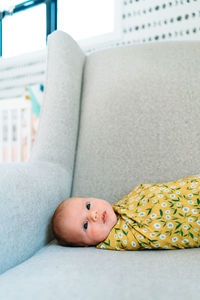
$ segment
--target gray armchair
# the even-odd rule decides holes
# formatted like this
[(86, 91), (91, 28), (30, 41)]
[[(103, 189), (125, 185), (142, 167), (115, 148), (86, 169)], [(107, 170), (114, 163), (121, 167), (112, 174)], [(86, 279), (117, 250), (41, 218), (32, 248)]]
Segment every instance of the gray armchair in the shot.
[(199, 299), (200, 287), (198, 278), (200, 265), (200, 249), (127, 251), (123, 252), (96, 249), (95, 247), (60, 247), (53, 238), (51, 227), (51, 218), (55, 209), (60, 202), (71, 195), (78, 195), (103, 198), (113, 204), (139, 183), (168, 181), (200, 173), (200, 42), (168, 42), (126, 46), (100, 51), (86, 57), (75, 41), (65, 33), (58, 31), (49, 36), (45, 95), (36, 142), (29, 163), (0, 164), (0, 300), (39, 299), (45, 300), (80, 299), (139, 299), (158, 300), (173, 299)]

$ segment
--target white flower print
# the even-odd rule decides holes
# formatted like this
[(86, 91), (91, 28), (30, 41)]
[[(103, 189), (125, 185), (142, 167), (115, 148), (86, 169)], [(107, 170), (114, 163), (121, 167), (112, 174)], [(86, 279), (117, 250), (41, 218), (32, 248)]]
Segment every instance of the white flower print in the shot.
[(199, 230), (196, 228), (193, 230), (196, 232)]
[(196, 181), (196, 183), (192, 183), (191, 186), (191, 188), (195, 188), (197, 183)]
[(158, 195), (159, 198), (163, 198), (163, 195), (161, 194)]
[(155, 223), (154, 226), (156, 228), (160, 228), (161, 226), (161, 224), (159, 223)]
[(167, 204), (163, 202), (161, 205), (162, 207), (166, 207), (167, 205)]
[(188, 200), (189, 205), (190, 204), (194, 204), (192, 200)]
[(137, 210), (140, 211), (141, 211), (141, 207), (140, 209)]
[(189, 196), (187, 197), (193, 197), (193, 194), (191, 193), (187, 195)]
[(153, 187), (149, 190), (151, 191), (155, 189), (155, 187)]
[(152, 195), (153, 194), (148, 194), (148, 197), (151, 197)]
[(194, 241), (197, 241), (197, 238), (194, 238)]
[(170, 210), (166, 210), (165, 212), (166, 214), (170, 214)]
[(185, 229), (188, 229), (188, 226), (187, 225), (183, 225), (184, 230)]
[(125, 240), (122, 242), (126, 245), (127, 244), (127, 240)]
[(138, 235), (139, 240), (140, 239), (143, 239), (143, 236), (142, 235)]
[(133, 247), (136, 247), (136, 243), (132, 241), (131, 244)]
[(168, 246), (165, 245), (163, 248), (166, 249), (168, 249)]
[(176, 194), (180, 194), (180, 191), (176, 191)]
[(153, 249), (150, 247), (145, 247), (145, 249)]
[(173, 189), (177, 187), (174, 186), (169, 187)]
[(187, 207), (185, 207), (182, 209), (185, 213), (189, 211), (189, 208)]
[(126, 224), (124, 224), (123, 227), (125, 229), (127, 229), (128, 228)]
[(164, 240), (166, 237), (164, 234), (161, 234), (160, 237), (160, 239)]
[(155, 237), (156, 234), (154, 233), (150, 233), (150, 234), (151, 237)]
[(147, 222), (149, 222), (149, 219), (144, 220)]
[(174, 242), (178, 241), (178, 238), (177, 237), (173, 237), (172, 240), (172, 242)]
[(130, 211), (133, 207), (133, 205), (130, 205), (129, 208)]
[(100, 248), (105, 249), (107, 248), (103, 245), (101, 245)]
[(198, 191), (195, 189), (193, 189), (192, 192), (194, 192), (194, 193)]
[(178, 202), (177, 205), (179, 208), (181, 206), (180, 202)]
[(151, 218), (155, 218), (157, 215), (154, 213), (150, 215)]
[(160, 190), (163, 190), (165, 188), (161, 187)]
[(173, 228), (173, 226), (174, 226), (172, 222), (170, 222), (167, 224), (168, 228)]
[(138, 214), (140, 215), (138, 216), (143, 216), (147, 213), (144, 212), (142, 212)]
[(160, 247), (160, 244), (155, 244), (155, 247)]
[(144, 230), (143, 228), (143, 232), (147, 232), (147, 231), (146, 227)]
[(155, 199), (151, 202), (156, 203), (156, 200)]
[(166, 189), (163, 191), (168, 192), (169, 192), (169, 189)]
[(186, 243), (190, 241), (188, 239), (184, 239), (183, 241), (182, 239), (182, 243)]
[(137, 196), (136, 201), (140, 200), (140, 197), (138, 197)]
[(117, 235), (115, 233), (114, 238), (117, 239)]
[(193, 222), (193, 218), (188, 218), (188, 222)]
[(197, 223), (199, 226), (200, 224), (200, 220), (197, 220), (196, 224)]
[(197, 210), (196, 209), (192, 209), (192, 212), (195, 214), (197, 214)]
[(118, 234), (119, 238), (122, 238), (123, 236), (123, 235), (120, 231)]
[(171, 216), (170, 215), (166, 215), (166, 219), (171, 219)]
[(182, 182), (178, 185), (185, 185), (185, 182)]
[(177, 196), (175, 194), (171, 194), (170, 196), (171, 198), (175, 198)]

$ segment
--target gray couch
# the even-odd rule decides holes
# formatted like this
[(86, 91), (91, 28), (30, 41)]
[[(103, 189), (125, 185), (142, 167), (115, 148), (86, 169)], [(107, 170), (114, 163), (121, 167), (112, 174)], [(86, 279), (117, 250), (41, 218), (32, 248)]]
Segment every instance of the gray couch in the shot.
[(200, 291), (199, 275), (200, 265), (200, 249), (125, 251), (117, 251), (101, 250), (94, 247), (83, 248), (65, 247), (59, 246), (53, 238), (50, 224), (53, 212), (60, 202), (71, 195), (78, 195), (102, 198), (114, 203), (139, 183), (171, 181), (200, 173), (200, 42), (167, 42), (127, 46), (104, 50), (85, 56), (75, 41), (65, 33), (58, 31), (49, 36), (45, 97), (36, 141), (29, 163), (1, 164), (0, 169), (0, 300), (20, 300), (39, 299), (43, 300), (84, 299), (90, 300), (115, 299), (163, 300), (168, 299), (199, 299)]

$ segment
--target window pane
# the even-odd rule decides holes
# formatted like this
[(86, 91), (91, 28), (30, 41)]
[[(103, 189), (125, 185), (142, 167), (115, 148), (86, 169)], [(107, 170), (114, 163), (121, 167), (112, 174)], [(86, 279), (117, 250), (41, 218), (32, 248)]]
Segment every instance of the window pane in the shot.
[(25, 2), (22, 0), (1, 0), (0, 4), (0, 8), (1, 12), (3, 10), (7, 10), (13, 6), (17, 5), (17, 4)]
[(28, 52), (36, 51), (41, 49), (46, 46), (46, 5), (44, 4), (39, 5), (15, 14), (4, 18), (2, 24), (2, 35), (3, 53), (3, 57), (13, 56)]
[(110, 33), (114, 31), (114, 0), (72, 0), (58, 0), (58, 29), (62, 30), (66, 32), (70, 35), (76, 40), (85, 39), (94, 36)]

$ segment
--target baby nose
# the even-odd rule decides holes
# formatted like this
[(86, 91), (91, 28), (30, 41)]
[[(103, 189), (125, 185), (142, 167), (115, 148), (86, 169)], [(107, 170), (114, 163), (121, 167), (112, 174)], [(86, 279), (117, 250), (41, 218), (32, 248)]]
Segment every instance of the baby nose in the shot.
[(92, 210), (91, 212), (90, 210), (90, 217), (93, 221), (97, 221), (98, 217), (98, 214), (96, 210)]

